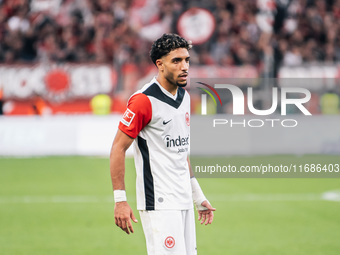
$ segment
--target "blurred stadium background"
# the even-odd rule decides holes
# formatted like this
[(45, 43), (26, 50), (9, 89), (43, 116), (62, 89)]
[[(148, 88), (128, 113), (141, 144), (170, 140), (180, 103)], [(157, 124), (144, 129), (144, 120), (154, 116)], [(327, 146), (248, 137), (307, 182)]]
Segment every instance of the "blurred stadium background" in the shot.
[[(290, 79), (295, 78), (307, 78), (312, 97), (306, 108), (322, 123), (332, 123), (332, 132), (319, 132), (313, 124), (306, 132), (306, 140), (318, 139), (318, 145), (306, 144), (297, 155), (279, 155), (251, 156), (257, 152), (245, 153), (239, 149), (241, 156), (230, 155), (230, 161), (237, 165), (263, 161), (280, 162), (339, 162), (340, 146), (340, 133), (335, 131), (339, 125), (340, 83), (340, 0), (334, 0), (120, 0), (0, 0), (0, 233), (0, 254), (147, 254), (140, 222), (135, 225), (136, 234), (127, 237), (114, 225), (112, 188), (110, 181), (108, 155), (120, 117), (131, 94), (157, 73), (148, 55), (152, 41), (165, 33), (177, 33), (192, 41), (190, 76), (194, 78), (231, 78), (254, 79), (256, 107), (266, 107), (270, 101), (266, 92), (273, 86), (290, 86), (285, 83), (267, 84), (266, 78)], [(199, 253), (218, 254), (263, 254), (338, 255), (340, 248), (340, 179), (199, 179), (209, 199), (218, 209), (214, 226), (205, 227), (197, 226)], [(128, 159), (126, 179), (130, 204), (135, 208), (135, 177), (132, 159)], [(280, 143), (273, 141), (273, 153), (287, 154), (295, 152), (288, 147), (280, 151)], [(199, 96), (192, 93), (192, 117), (199, 109)], [(230, 113), (230, 105), (217, 109), (217, 113)], [(294, 108), (289, 114), (300, 114)], [(315, 155), (305, 155), (312, 150)]]

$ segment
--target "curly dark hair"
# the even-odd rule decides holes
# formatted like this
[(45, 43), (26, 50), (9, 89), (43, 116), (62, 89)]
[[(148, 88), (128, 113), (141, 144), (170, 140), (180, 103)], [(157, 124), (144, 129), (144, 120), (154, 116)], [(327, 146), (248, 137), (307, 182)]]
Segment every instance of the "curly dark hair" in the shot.
[(178, 48), (185, 48), (189, 51), (191, 49), (191, 45), (188, 41), (176, 34), (163, 34), (162, 37), (161, 37), (154, 42), (151, 48), (150, 55), (151, 59), (156, 66), (156, 60), (168, 54), (173, 50), (177, 49)]

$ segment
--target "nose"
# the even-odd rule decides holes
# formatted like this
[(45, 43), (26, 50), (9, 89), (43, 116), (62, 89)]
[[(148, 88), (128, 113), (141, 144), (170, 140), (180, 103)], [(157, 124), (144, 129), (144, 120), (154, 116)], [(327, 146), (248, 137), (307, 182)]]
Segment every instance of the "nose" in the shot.
[(189, 67), (189, 63), (185, 60), (182, 61), (181, 70), (186, 71), (187, 71)]

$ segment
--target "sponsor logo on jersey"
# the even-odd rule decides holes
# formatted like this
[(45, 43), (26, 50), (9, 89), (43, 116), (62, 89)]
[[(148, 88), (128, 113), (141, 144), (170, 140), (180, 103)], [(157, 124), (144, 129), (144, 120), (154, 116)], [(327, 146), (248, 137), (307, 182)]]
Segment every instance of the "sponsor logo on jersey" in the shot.
[(125, 112), (121, 121), (123, 124), (129, 127), (135, 115), (135, 113), (131, 111), (131, 110), (127, 108), (127, 110)]
[(172, 236), (168, 236), (165, 240), (165, 246), (168, 248), (173, 248), (175, 245), (175, 240)]
[(163, 120), (163, 125), (165, 125), (169, 123), (172, 119), (171, 119), (167, 121)]
[(170, 135), (166, 135), (164, 139), (166, 143), (167, 148), (175, 147), (179, 147), (189, 145), (189, 136), (185, 137), (181, 137), (180, 134), (177, 138), (173, 139)]

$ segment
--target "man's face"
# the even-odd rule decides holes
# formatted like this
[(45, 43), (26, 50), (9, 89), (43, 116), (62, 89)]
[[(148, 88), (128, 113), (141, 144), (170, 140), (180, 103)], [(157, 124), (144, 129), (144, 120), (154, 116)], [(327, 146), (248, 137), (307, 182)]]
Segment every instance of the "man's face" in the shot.
[(161, 72), (166, 80), (173, 85), (180, 86), (178, 87), (183, 87), (187, 85), (188, 72), (189, 66), (189, 62), (190, 56), (188, 50), (185, 48), (179, 48), (170, 52), (168, 55), (164, 56), (160, 59), (162, 63), (163, 64), (159, 67), (161, 71)]

